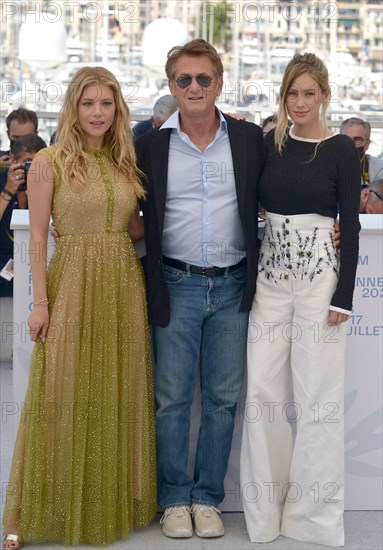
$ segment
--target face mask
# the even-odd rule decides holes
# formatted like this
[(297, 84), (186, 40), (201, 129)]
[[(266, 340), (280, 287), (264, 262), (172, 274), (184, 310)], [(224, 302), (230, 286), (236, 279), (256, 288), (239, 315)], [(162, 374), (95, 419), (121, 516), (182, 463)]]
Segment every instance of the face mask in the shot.
[(361, 161), (365, 154), (365, 150), (364, 147), (357, 147), (358, 153)]

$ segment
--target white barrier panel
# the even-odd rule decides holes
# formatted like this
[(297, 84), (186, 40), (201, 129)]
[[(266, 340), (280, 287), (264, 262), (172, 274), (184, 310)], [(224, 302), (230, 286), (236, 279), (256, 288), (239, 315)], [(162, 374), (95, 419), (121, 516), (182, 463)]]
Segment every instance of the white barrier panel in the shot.
[(382, 407), (383, 309), (383, 278), (382, 215), (360, 215), (362, 227), (356, 283), (354, 294), (354, 306), (349, 323), (346, 353), (345, 431), (346, 509), (351, 510), (373, 510), (382, 509), (382, 467), (383, 463), (382, 452), (382, 433), (383, 411)]
[[(382, 336), (383, 314), (382, 308), (383, 286), (382, 253), (382, 233), (383, 215), (360, 215), (361, 225), (359, 261), (354, 299), (354, 309), (348, 327), (346, 362), (346, 386), (345, 395), (346, 427), (345, 432), (346, 506), (346, 510), (379, 510), (383, 508), (382, 488), (383, 484), (382, 457)], [(32, 289), (29, 262), (29, 220), (28, 211), (14, 211), (11, 228), (15, 230), (15, 246), (14, 315), (13, 326), (6, 328), (13, 331), (14, 345), (13, 362), (14, 390), (13, 403), (2, 403), (8, 417), (14, 416), (17, 424), (26, 390), (32, 344), (29, 339), (26, 322), (32, 301)], [(230, 461), (225, 483), (226, 497), (220, 508), (226, 511), (242, 511), (239, 478), (239, 456), (246, 390), (242, 390), (238, 406)], [(198, 387), (191, 413), (192, 422), (190, 436), (190, 471), (193, 466), (199, 426), (199, 409), (200, 395)], [(47, 251), (53, 251), (51, 241)]]

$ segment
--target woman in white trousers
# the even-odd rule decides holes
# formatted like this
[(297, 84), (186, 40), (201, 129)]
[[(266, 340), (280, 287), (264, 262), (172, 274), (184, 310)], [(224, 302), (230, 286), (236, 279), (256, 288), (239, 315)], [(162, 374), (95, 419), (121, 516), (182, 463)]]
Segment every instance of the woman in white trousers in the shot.
[[(313, 54), (295, 55), (287, 66), (281, 86), (278, 126), (266, 136), (267, 158), (259, 184), (259, 199), (266, 212), (265, 232), (260, 253), (256, 294), (249, 320), (247, 364), (248, 382), (241, 455), (241, 490), (248, 532), (252, 542), (269, 542), (281, 535), (304, 541), (333, 546), (344, 546), (343, 512), (344, 508), (344, 448), (343, 415), (345, 324), (351, 311), (358, 252), (360, 173), (358, 154), (353, 142), (345, 136), (335, 135), (326, 127), (326, 113), (330, 95), (327, 69), (321, 60)], [(341, 240), (340, 255), (334, 248), (332, 238), (334, 217), (340, 216)], [(293, 120), (293, 127), (288, 129), (288, 116)]]

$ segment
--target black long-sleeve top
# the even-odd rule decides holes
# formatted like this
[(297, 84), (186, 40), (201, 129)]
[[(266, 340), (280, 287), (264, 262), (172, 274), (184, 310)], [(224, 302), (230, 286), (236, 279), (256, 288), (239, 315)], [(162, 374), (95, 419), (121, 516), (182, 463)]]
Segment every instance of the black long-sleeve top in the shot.
[(336, 218), (339, 212), (341, 236), (339, 277), (337, 287), (331, 301), (331, 305), (348, 311), (352, 310), (352, 299), (355, 281), (358, 253), (358, 234), (360, 230), (359, 214), (361, 171), (357, 148), (347, 135), (334, 135), (327, 138), (319, 145), (315, 157), (314, 153), (318, 140), (310, 140), (294, 136), (290, 129), (282, 154), (277, 151), (274, 141), (274, 131), (269, 132), (266, 138), (266, 147), (267, 153), (266, 162), (259, 183), (259, 201), (267, 211), (282, 215), (316, 214)]

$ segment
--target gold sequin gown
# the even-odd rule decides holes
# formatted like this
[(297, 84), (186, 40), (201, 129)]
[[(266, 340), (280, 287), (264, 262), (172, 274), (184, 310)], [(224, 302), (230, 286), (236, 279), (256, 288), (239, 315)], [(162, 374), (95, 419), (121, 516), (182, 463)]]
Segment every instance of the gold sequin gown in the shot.
[(109, 160), (107, 150), (88, 152), (91, 160), (90, 180), (87, 188), (79, 193), (73, 192), (63, 177), (57, 174), (53, 203), (53, 219), (60, 237), (48, 269), (47, 282), (50, 316), (50, 324), (45, 345), (41, 341), (35, 344), (31, 361), (29, 383), (15, 448), (3, 521), (6, 532), (12, 532), (12, 526), (19, 525), (22, 537), (28, 542), (60, 542), (67, 545), (87, 544), (105, 545), (124, 537), (136, 527), (148, 525), (156, 513), (156, 471), (151, 356), (144, 284), (142, 269), (127, 231), (129, 219), (137, 205), (136, 196)]

